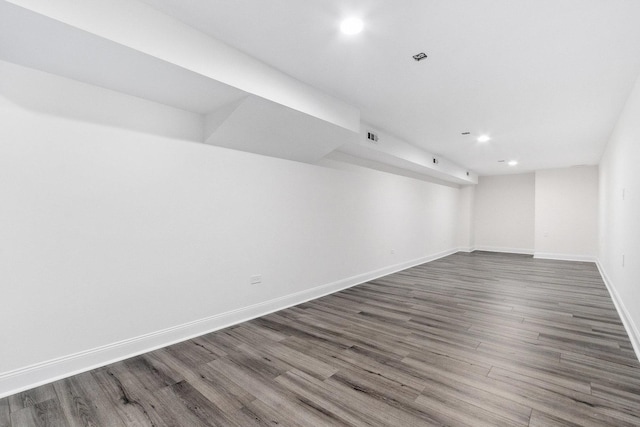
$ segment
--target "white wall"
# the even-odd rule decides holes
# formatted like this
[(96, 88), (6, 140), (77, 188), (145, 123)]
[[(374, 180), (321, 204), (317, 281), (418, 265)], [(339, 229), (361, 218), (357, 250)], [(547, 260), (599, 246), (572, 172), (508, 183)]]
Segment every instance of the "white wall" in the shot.
[(600, 164), (599, 266), (629, 333), (637, 354), (640, 355), (640, 175), (637, 168), (640, 163), (640, 79), (638, 79), (612, 134)]
[[(0, 395), (252, 317), (455, 251), (459, 189), (365, 169), (356, 172), (277, 159), (189, 142), (190, 136), (202, 124), (199, 116), (0, 62), (0, 264), (3, 306), (0, 315)], [(250, 286), (248, 277), (261, 273), (263, 284)], [(125, 117), (140, 117), (145, 126), (129, 121)]]
[(598, 227), (598, 166), (593, 166), (535, 171), (535, 257), (583, 261), (595, 261), (597, 253)]
[(459, 199), (457, 234), (458, 248), (462, 251), (472, 251), (475, 245), (474, 218), (475, 190), (476, 186), (471, 185), (460, 187)]
[(475, 192), (474, 214), (475, 248), (481, 250), (532, 254), (534, 250), (534, 219), (535, 177), (533, 173), (522, 174), (480, 177)]

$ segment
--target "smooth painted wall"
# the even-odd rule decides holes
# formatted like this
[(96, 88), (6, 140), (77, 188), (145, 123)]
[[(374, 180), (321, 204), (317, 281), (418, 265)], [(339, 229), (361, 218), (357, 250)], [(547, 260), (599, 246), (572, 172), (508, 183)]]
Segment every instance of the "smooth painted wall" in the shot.
[(640, 79), (638, 79), (610, 138), (600, 163), (599, 246), (598, 264), (611, 291), (636, 350), (636, 354), (640, 354), (640, 175), (637, 168), (640, 163)]
[(531, 173), (522, 174), (479, 177), (479, 181), (475, 190), (474, 211), (474, 226), (475, 248), (479, 250), (533, 254), (534, 250), (535, 200), (535, 175)]
[(462, 251), (472, 251), (475, 244), (474, 221), (475, 185), (469, 185), (467, 186), (462, 186), (459, 193), (458, 224), (457, 228), (458, 248)]
[(535, 256), (542, 258), (564, 259), (582, 261), (595, 261), (597, 255), (598, 243), (598, 166), (585, 166), (559, 169), (541, 170), (535, 172)]
[[(0, 244), (3, 307), (0, 313), (0, 376), (38, 364), (134, 338), (332, 283), (344, 283), (455, 250), (459, 189), (362, 168), (352, 171), (295, 162), (194, 143), (203, 124), (200, 116), (6, 63), (0, 63)], [(248, 283), (251, 275), (262, 275), (260, 286)]]

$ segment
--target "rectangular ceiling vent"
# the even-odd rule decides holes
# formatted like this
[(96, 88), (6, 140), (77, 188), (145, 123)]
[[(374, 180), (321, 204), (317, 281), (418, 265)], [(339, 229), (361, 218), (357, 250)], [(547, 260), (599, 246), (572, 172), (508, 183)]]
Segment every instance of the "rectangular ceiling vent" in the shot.
[(372, 132), (367, 132), (367, 139), (375, 143), (379, 142), (378, 141), (378, 135), (377, 135)]
[(427, 58), (427, 54), (423, 52), (421, 52), (417, 54), (412, 56), (415, 61), (419, 61), (418, 62)]

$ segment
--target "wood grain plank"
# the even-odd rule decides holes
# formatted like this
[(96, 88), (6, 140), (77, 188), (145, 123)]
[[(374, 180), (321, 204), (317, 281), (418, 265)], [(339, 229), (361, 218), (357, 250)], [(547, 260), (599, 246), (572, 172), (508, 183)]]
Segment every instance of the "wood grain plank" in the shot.
[(281, 386), (262, 371), (254, 368), (249, 370), (243, 369), (243, 366), (229, 360), (219, 359), (210, 363), (211, 366), (224, 372), (227, 377), (244, 389), (249, 390), (263, 403), (269, 406), (277, 408), (282, 417), (294, 420), (302, 420), (303, 424), (312, 425), (323, 425), (327, 423), (325, 415), (314, 407), (298, 400), (292, 397), (291, 393)]
[(563, 419), (549, 415), (537, 410), (533, 410), (529, 424), (529, 427), (583, 427), (579, 424), (573, 423)]
[(161, 416), (156, 409), (160, 405), (154, 398), (153, 394), (148, 392), (138, 381), (132, 373), (121, 363), (117, 363), (107, 367), (98, 369), (92, 372), (96, 381), (104, 391), (118, 416), (122, 419), (125, 425), (153, 426), (162, 427), (169, 426)]
[(0, 427), (11, 427), (11, 416), (10, 412), (9, 399), (5, 398), (6, 399), (0, 399)]
[(48, 384), (10, 396), (8, 400), (11, 412), (14, 412), (34, 405), (43, 402), (56, 398), (55, 390), (51, 384)]
[(82, 374), (53, 383), (60, 405), (65, 416), (66, 425), (76, 427), (100, 426), (107, 425), (117, 427), (124, 427), (124, 423), (120, 417), (104, 391), (99, 385), (90, 371)]
[(384, 421), (369, 412), (364, 412), (356, 405), (349, 404), (350, 400), (345, 400), (343, 395), (334, 388), (328, 385), (324, 382), (301, 371), (296, 370), (292, 370), (277, 378), (276, 381), (289, 391), (294, 394), (313, 403), (317, 406), (322, 408), (335, 417), (336, 422), (344, 423), (348, 425), (379, 425)]
[(41, 427), (57, 427), (65, 425), (64, 419), (64, 415), (60, 407), (58, 400), (54, 398), (46, 401), (31, 404), (22, 409), (11, 413), (12, 423), (13, 426), (26, 426), (31, 425)]

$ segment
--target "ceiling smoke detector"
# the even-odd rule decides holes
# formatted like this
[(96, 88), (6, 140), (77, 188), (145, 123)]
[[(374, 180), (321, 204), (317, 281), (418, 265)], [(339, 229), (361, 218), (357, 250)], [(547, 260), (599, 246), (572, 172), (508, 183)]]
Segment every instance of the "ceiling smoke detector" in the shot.
[(417, 61), (420, 61), (427, 58), (427, 54), (423, 52), (421, 52), (413, 56), (413, 59)]

